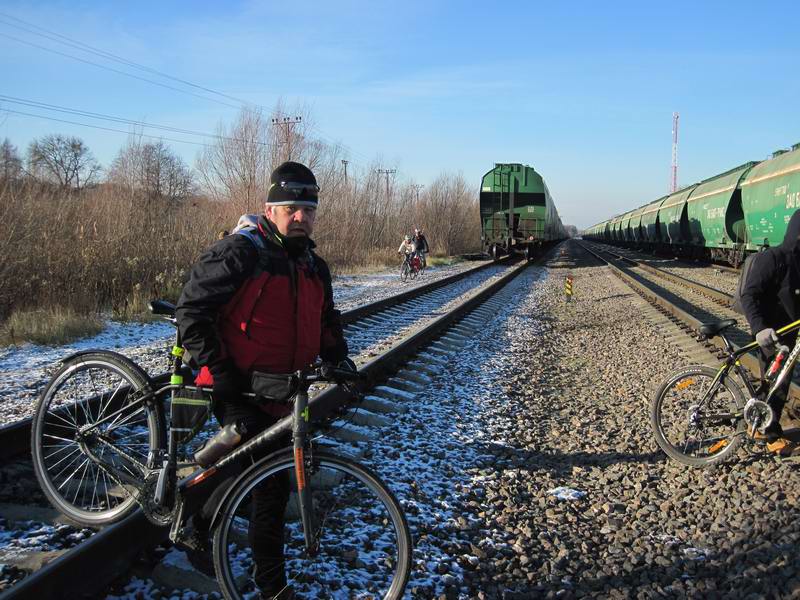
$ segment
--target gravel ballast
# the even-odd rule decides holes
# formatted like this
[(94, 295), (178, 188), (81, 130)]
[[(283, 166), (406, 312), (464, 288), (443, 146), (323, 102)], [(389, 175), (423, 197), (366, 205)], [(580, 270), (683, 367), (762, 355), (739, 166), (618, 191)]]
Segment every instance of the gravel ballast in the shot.
[[(564, 269), (529, 268), (503, 290), (504, 305), (465, 346), (453, 354), (437, 376), (406, 402), (408, 412), (392, 415), (393, 424), (362, 445), (367, 454), (363, 461), (376, 470), (398, 496), (406, 511), (415, 541), (414, 567), (406, 598), (718, 598), (790, 597), (800, 589), (796, 548), (800, 532), (795, 506), (800, 479), (797, 463), (761, 455), (746, 457), (709, 469), (690, 469), (668, 461), (655, 444), (647, 417), (651, 394), (669, 371), (685, 362), (678, 351), (642, 317), (644, 302), (602, 266), (579, 266), (573, 269), (575, 297), (568, 305), (563, 296)], [(114, 588), (118, 598), (168, 597), (173, 593), (144, 578)], [(184, 589), (177, 597), (196, 598), (204, 596)]]
[(558, 597), (776, 597), (800, 589), (796, 543), (800, 530), (797, 520), (798, 465), (764, 456), (727, 463), (713, 469), (689, 469), (667, 461), (654, 443), (647, 416), (650, 396), (670, 369), (683, 363), (678, 351), (658, 336), (638, 317), (642, 301), (603, 268), (574, 268), (575, 303), (563, 302), (563, 271), (551, 271), (549, 278), (528, 290), (508, 315), (500, 315), (479, 343), (486, 359), (453, 366), (473, 371), (455, 397), (472, 396), (477, 420), (463, 427), (464, 445), (484, 451), (484, 459), (466, 469), (469, 480), (455, 485), (457, 501), (454, 509), (465, 523), (451, 544), (459, 549), (457, 561), (464, 567), (456, 596), (517, 598)]

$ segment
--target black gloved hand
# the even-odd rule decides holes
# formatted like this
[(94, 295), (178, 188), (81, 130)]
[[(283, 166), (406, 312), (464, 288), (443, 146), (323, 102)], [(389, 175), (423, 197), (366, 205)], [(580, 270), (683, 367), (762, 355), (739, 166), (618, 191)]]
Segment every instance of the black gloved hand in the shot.
[(344, 359), (338, 363), (337, 368), (345, 370), (349, 370), (353, 372), (358, 372), (357, 365), (349, 357)]
[(213, 382), (212, 395), (215, 402), (220, 404), (232, 402), (238, 402), (241, 398), (241, 390), (240, 379), (233, 365), (227, 362), (223, 362), (210, 368), (213, 378)]

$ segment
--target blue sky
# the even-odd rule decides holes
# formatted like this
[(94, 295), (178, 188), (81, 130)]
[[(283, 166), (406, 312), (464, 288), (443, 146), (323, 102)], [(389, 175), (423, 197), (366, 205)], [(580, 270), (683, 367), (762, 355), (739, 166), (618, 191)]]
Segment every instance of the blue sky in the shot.
[[(23, 3), (5, 0), (1, 12), (180, 78), (271, 108), (279, 100), (307, 105), (323, 138), (345, 144), (354, 163), (367, 164), (377, 157), (404, 177), (425, 184), (444, 171), (461, 173), (478, 188), (480, 177), (498, 161), (532, 164), (545, 178), (564, 221), (583, 227), (663, 195), (669, 184), (672, 111), (680, 112), (679, 183), (692, 183), (800, 141), (799, 2), (508, 2), (497, 4), (434, 1), (378, 2), (62, 2)], [(112, 73), (11, 39), (27, 41), (95, 61), (99, 59), (13, 27), (0, 14), (0, 94), (133, 119), (209, 132), (235, 115), (236, 109)], [(3, 108), (56, 115), (0, 102), (0, 133), (23, 150), (34, 137), (55, 132), (81, 135), (101, 162), (108, 165), (127, 136), (1, 112)], [(169, 143), (191, 165), (199, 147)]]

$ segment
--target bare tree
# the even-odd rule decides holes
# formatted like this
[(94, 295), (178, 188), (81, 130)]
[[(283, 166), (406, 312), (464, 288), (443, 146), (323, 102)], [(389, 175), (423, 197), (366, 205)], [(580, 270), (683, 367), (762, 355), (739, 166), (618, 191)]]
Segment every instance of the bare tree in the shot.
[(181, 201), (189, 197), (194, 192), (194, 180), (192, 172), (178, 156), (162, 141), (155, 143), (143, 143), (140, 136), (131, 136), (112, 163), (108, 176), (109, 182), (126, 187), (132, 190), (143, 192), (149, 200), (166, 199), (172, 201)]
[(22, 161), (15, 146), (6, 138), (0, 146), (0, 181), (11, 182), (20, 178), (23, 172), (22, 165)]
[(80, 138), (63, 136), (59, 134), (51, 134), (32, 142), (28, 150), (28, 160), (31, 173), (43, 180), (52, 182), (65, 190), (79, 190), (93, 183), (100, 171), (100, 166), (94, 158), (89, 149)]
[(233, 126), (227, 127), (223, 123), (217, 128), (218, 142), (202, 151), (198, 158), (196, 166), (204, 186), (211, 197), (217, 200), (230, 201), (240, 213), (250, 212), (260, 207), (267, 190), (272, 163), (270, 137), (271, 129), (268, 121), (261, 111), (250, 108), (243, 108)]

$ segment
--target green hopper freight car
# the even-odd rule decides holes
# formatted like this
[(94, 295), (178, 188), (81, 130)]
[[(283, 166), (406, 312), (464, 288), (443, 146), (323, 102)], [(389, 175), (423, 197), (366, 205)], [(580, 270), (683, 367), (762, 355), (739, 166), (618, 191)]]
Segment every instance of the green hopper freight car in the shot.
[(800, 144), (796, 144), (789, 150), (776, 151), (771, 158), (761, 162), (749, 162), (675, 192), (627, 213), (615, 217), (588, 229), (584, 237), (639, 247), (646, 250), (668, 252), (682, 256), (728, 261), (732, 265), (740, 265), (747, 254), (782, 242), (790, 216), (800, 208)]
[(516, 163), (499, 163), (482, 177), (480, 195), (480, 211), (482, 226), (482, 248), (496, 258), (503, 254), (519, 253), (531, 258), (535, 250), (539, 247), (566, 237), (564, 228), (544, 180), (532, 167)]

